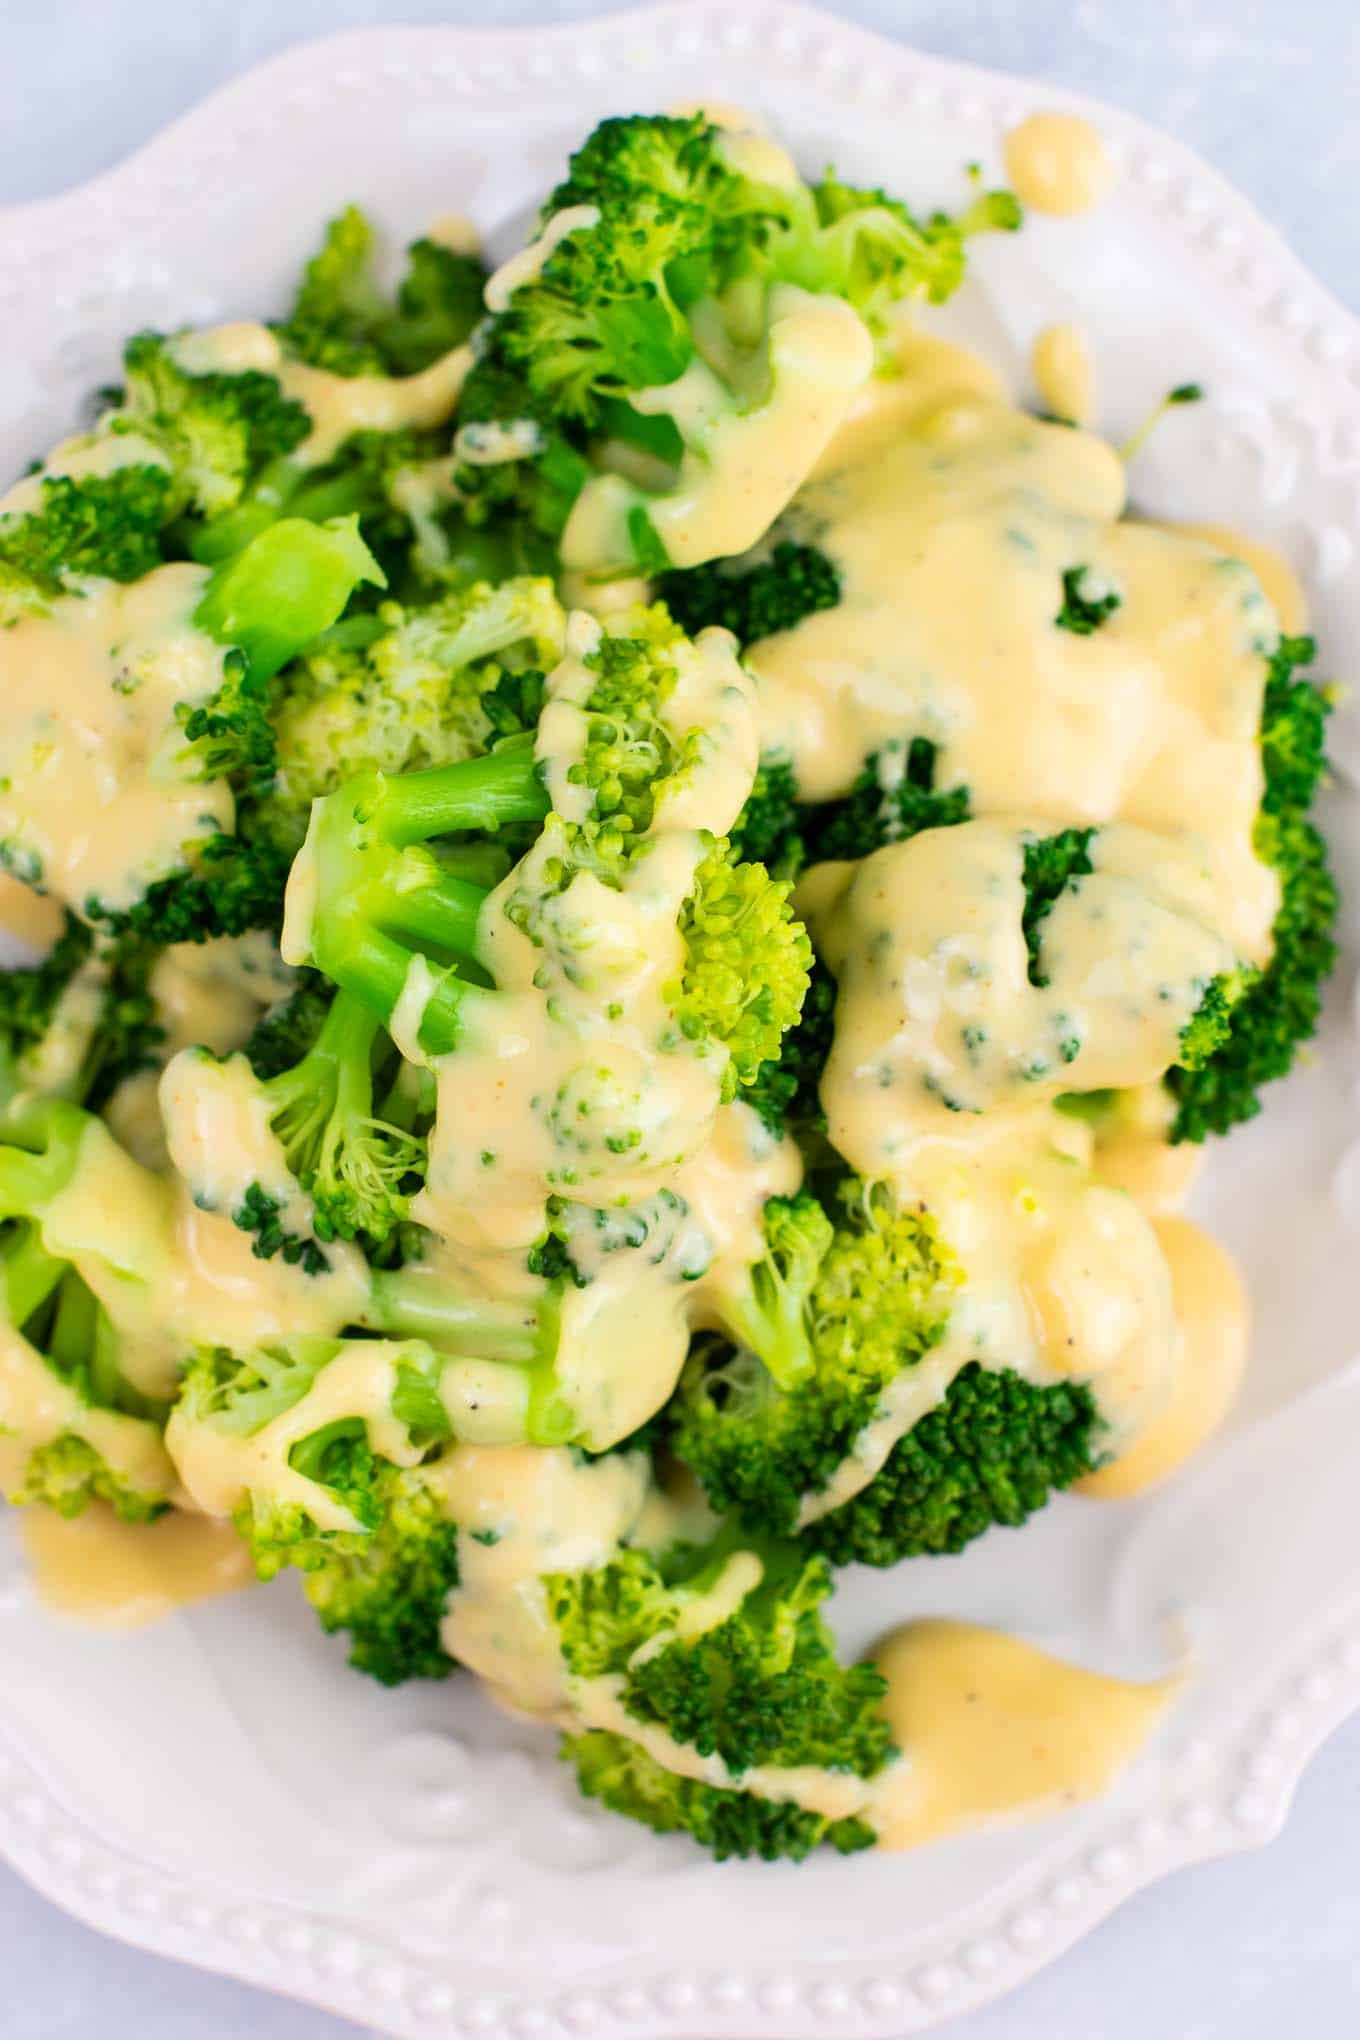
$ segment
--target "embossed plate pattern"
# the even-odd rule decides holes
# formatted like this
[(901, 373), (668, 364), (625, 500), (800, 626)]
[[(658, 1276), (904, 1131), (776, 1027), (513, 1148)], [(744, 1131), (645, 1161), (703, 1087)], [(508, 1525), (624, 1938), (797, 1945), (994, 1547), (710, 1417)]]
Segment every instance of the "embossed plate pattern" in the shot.
[[(346, 1674), (287, 1582), (131, 1639), (103, 1638), (49, 1621), (32, 1603), (7, 1525), (0, 1531), (0, 1848), (52, 1898), (113, 1935), (318, 2001), (391, 2033), (434, 2036), (883, 2035), (917, 2032), (1008, 1987), (1050, 1958), (1141, 1885), (1186, 1861), (1260, 1842), (1277, 1828), (1309, 1751), (1360, 1698), (1360, 1596), (1345, 1561), (1360, 1532), (1360, 1374), (1352, 1364), (1360, 1201), (1353, 908), (1319, 1053), (1209, 1172), (1200, 1212), (1244, 1259), (1258, 1316), (1256, 1355), (1241, 1411), (1225, 1439), (1165, 1493), (1134, 1505), (1055, 1504), (1022, 1533), (997, 1533), (964, 1557), (846, 1583), (843, 1628), (854, 1646), (904, 1614), (936, 1610), (1000, 1622), (1095, 1665), (1137, 1672), (1184, 1660), (1192, 1673), (1163, 1733), (1105, 1803), (906, 1857), (721, 1868), (582, 1805), (534, 1732), (495, 1717), (463, 1683), (388, 1695)], [(63, 429), (83, 391), (111, 377), (127, 330), (274, 307), (322, 215), (357, 196), (397, 233), (458, 205), (492, 231), (519, 217), (593, 116), (708, 93), (751, 103), (776, 119), (803, 159), (947, 204), (970, 158), (996, 171), (1005, 127), (1069, 94), (936, 62), (807, 10), (684, 4), (533, 34), (382, 30), (344, 36), (285, 56), (220, 94), (119, 170), (74, 194), (0, 215), (0, 310), (9, 364), (0, 395), (2, 448), (15, 468)], [(1121, 114), (1092, 108), (1122, 173), (1102, 213), (986, 245), (949, 323), (1022, 380), (1026, 346), (1039, 324), (1075, 317), (1097, 347), (1108, 430), (1126, 430), (1170, 382), (1202, 379), (1211, 401), (1169, 420), (1133, 474), (1138, 504), (1181, 517), (1233, 519), (1283, 546), (1310, 583), (1330, 669), (1345, 674), (1360, 655), (1360, 327), (1308, 276), (1238, 195), (1184, 149)], [(1337, 716), (1338, 785), (1327, 812), (1342, 874), (1356, 870), (1360, 713), (1351, 702)]]

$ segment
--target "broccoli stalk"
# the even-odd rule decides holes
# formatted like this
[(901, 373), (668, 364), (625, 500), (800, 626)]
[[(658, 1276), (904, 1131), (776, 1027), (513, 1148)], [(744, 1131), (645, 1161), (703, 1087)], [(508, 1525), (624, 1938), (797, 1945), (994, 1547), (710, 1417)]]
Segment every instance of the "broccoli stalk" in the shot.
[(1272, 956), (1262, 971), (1246, 984), (1207, 1052), (1168, 1073), (1176, 1108), (1171, 1138), (1202, 1142), (1210, 1133), (1223, 1134), (1260, 1112), (1259, 1088), (1288, 1074), (1301, 1044), (1314, 1035), (1322, 1008), (1322, 988), (1337, 959), (1333, 929), (1340, 900), (1323, 837), (1307, 817), (1326, 772), (1325, 729), (1333, 699), (1297, 669), (1309, 665), (1315, 652), (1311, 638), (1283, 637), (1270, 658), (1262, 713), (1261, 744), (1265, 783), (1254, 839), (1256, 854), (1280, 876), (1281, 900), (1272, 931)]
[[(411, 1125), (417, 1100), (390, 1045), (380, 1041), (381, 1024), (366, 1004), (342, 992), (327, 1009), (314, 1038), (296, 1062), (261, 1080), (243, 1055), (220, 1062), (204, 1049), (184, 1049), (170, 1063), (162, 1083), (162, 1106), (172, 1153), (177, 1155), (199, 1202), (221, 1206), (227, 1158), (219, 1141), (207, 1158), (209, 1182), (194, 1183), (195, 1141), (178, 1141), (181, 1119), (195, 1115), (215, 1089), (229, 1089), (235, 1101), (262, 1118), (276, 1142), (285, 1180), (261, 1180), (249, 1173), (256, 1156), (248, 1149), (241, 1158), (241, 1178), (227, 1202), (235, 1223), (253, 1236), (253, 1252), (262, 1259), (276, 1256), (318, 1274), (329, 1266), (323, 1243), (359, 1240), (372, 1253), (385, 1248), (407, 1216), (411, 1197), (424, 1177), (425, 1145)], [(380, 1105), (375, 1091), (380, 1072), (386, 1095)]]
[[(284, 937), (290, 958), (309, 962), (387, 1021), (396, 1013), (414, 956), (469, 959), (475, 954), (477, 919), (486, 896), (482, 888), (448, 871), (427, 845), (451, 834), (540, 823), (549, 807), (530, 747), (514, 743), (482, 758), (389, 779), (376, 771), (358, 775), (314, 806), (306, 845), (294, 868)], [(419, 1028), (419, 1045), (431, 1054), (446, 1054), (457, 1045), (466, 1009), (495, 997), (437, 960)]]
[[(0, 1491), (14, 1504), (44, 1503), (70, 1518), (94, 1499), (105, 1501), (125, 1522), (145, 1523), (169, 1505), (175, 1475), (160, 1438), (161, 1411), (133, 1387), (124, 1370), (122, 1343), (108, 1314), (70, 1263), (45, 1249), (39, 1226), (26, 1218), (9, 1218), (0, 1228), (0, 1327), (6, 1347), (4, 1382), (0, 1389)], [(3, 1195), (7, 1210), (14, 1205), (20, 1186), (12, 1181)]]

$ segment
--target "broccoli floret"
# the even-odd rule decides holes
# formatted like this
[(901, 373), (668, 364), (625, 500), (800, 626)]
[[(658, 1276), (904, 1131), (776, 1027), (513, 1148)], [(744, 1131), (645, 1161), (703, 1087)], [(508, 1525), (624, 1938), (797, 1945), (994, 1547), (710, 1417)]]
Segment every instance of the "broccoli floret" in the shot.
[(969, 818), (969, 799), (966, 787), (936, 788), (937, 745), (920, 737), (886, 747), (867, 761), (850, 792), (839, 800), (814, 804), (800, 803), (795, 775), (789, 761), (772, 757), (762, 762), (751, 797), (733, 835), (743, 855), (759, 859), (781, 875), (796, 875), (807, 864), (837, 860), (859, 860), (890, 842), (903, 840), (925, 829), (950, 826)]
[[(710, 1298), (722, 1332), (698, 1340), (669, 1416), (671, 1447), (697, 1475), (716, 1509), (737, 1509), (756, 1526), (784, 1534), (798, 1527), (803, 1499), (824, 1489), (851, 1453), (890, 1385), (922, 1360), (942, 1335), (959, 1274), (929, 1217), (849, 1178), (834, 1196), (830, 1213), (806, 1191), (787, 1208), (777, 1199), (766, 1212), (767, 1258)], [(788, 1233), (796, 1234), (797, 1252), (790, 1269)], [(770, 1296), (782, 1309), (771, 1323)]]
[(41, 610), (80, 577), (91, 576), (122, 582), (135, 581), (161, 562), (161, 532), (171, 513), (171, 482), (168, 468), (150, 462), (130, 460), (104, 474), (41, 474), (41, 507), (0, 517), (0, 623)]
[[(464, 760), (482, 752), (511, 722), (511, 697), (541, 703), (543, 671), (561, 656), (565, 620), (549, 581), (521, 578), (493, 587), (482, 584), (415, 610), (385, 603), (374, 616), (347, 620), (321, 638), (289, 669), (282, 698), (272, 712), (278, 763), (272, 806), (290, 810), (300, 843), (311, 802), (365, 767), (390, 775)], [(536, 712), (521, 726), (532, 729)]]
[(761, 760), (747, 801), (729, 837), (735, 854), (743, 860), (761, 863), (777, 877), (795, 877), (805, 861), (805, 847), (799, 830), (806, 809), (800, 804), (796, 779), (790, 762), (783, 757), (773, 756)]
[(386, 300), (373, 275), (373, 233), (369, 220), (352, 205), (327, 225), (321, 247), (307, 263), (297, 297), (287, 319), (276, 329), (291, 355), (340, 375), (416, 373), (466, 340), (480, 317), (485, 270), (476, 257), (458, 253), (426, 238), (417, 241), (408, 249), (408, 267), (393, 304)]
[[(260, 1081), (243, 1055), (220, 1061), (202, 1048), (185, 1049), (172, 1060), (162, 1083), (162, 1102), (172, 1154), (177, 1154), (177, 1128), (182, 1114), (192, 1123), (206, 1095), (219, 1088), (245, 1110), (262, 1117), (277, 1143), (282, 1179), (240, 1181), (228, 1202), (232, 1218), (253, 1237), (253, 1251), (261, 1258), (282, 1257), (319, 1274), (329, 1265), (323, 1243), (360, 1240), (371, 1253), (383, 1249), (408, 1217), (411, 1199), (424, 1180), (425, 1142), (412, 1128), (413, 1100), (403, 1066), (368, 1006), (342, 991), (327, 1010), (317, 1035), (297, 1062)], [(230, 1159), (219, 1151), (207, 1157), (208, 1182), (195, 1184), (192, 1173), (198, 1145), (189, 1138), (182, 1157), (194, 1195), (203, 1204), (221, 1203)]]
[[(763, 490), (749, 491), (740, 532), (727, 531), (721, 550), (741, 553), (761, 537), (820, 453), (873, 364), (873, 337), (892, 305), (906, 297), (947, 297), (961, 278), (963, 235), (986, 227), (1018, 224), (1014, 203), (993, 194), (958, 220), (917, 221), (901, 203), (827, 178), (809, 187), (772, 146), (751, 175), (743, 169), (741, 144), (703, 119), (658, 116), (604, 121), (587, 140), (544, 209), (545, 258), (532, 274), (510, 286), (502, 307), (493, 281), (491, 347), (509, 375), (495, 417), (508, 424), (534, 415), (516, 393), (516, 381), (562, 439), (604, 469), (584, 483), (562, 535), (563, 559), (579, 568), (695, 566), (715, 556), (714, 529), (703, 502), (752, 434), (767, 432), (771, 405), (783, 421), (784, 470)], [(658, 472), (653, 485), (627, 477), (607, 453), (612, 442), (648, 458)]]
[(88, 927), (67, 913), (64, 931), (48, 955), (35, 965), (0, 971), (0, 1064), (6, 1094), (22, 1091), (64, 1097), (97, 1112), (124, 1079), (153, 1063), (162, 1032), (148, 985), (156, 953), (135, 938), (98, 942)]
[(176, 338), (145, 331), (129, 340), (124, 355), (124, 385), (119, 409), (101, 422), (101, 429), (133, 431), (159, 449), (168, 461), (175, 507), (209, 518), (229, 509), (267, 464), (287, 454), (307, 436), (312, 425), (304, 406), (285, 395), (276, 377), (260, 370), (196, 373), (176, 359)]
[(182, 869), (154, 876), (131, 903), (94, 897), (69, 902), (87, 919), (161, 944), (233, 934), (277, 920), (294, 840), (280, 843), (270, 825), (268, 794), (274, 763), (274, 734), (269, 718), (270, 683), (297, 650), (335, 622), (356, 586), (380, 572), (351, 522), (323, 526), (288, 519), (264, 531), (241, 552), (206, 575), (192, 625), (226, 651), (222, 686), (205, 702), (176, 705), (175, 716), (183, 741), (176, 767), (182, 780), (224, 781), (233, 789), (236, 824), (184, 847)]
[(336, 990), (316, 972), (302, 971), (294, 990), (263, 1012), (242, 1049), (256, 1077), (263, 1080), (275, 1077), (299, 1063), (317, 1040)]
[(969, 819), (969, 797), (966, 787), (936, 788), (937, 745), (919, 736), (902, 746), (887, 746), (866, 763), (853, 789), (844, 799), (804, 810), (799, 824), (809, 862), (862, 858), (889, 843), (904, 840), (926, 829), (956, 825)]
[(811, 968), (808, 989), (799, 1018), (784, 1036), (778, 1055), (765, 1061), (743, 1096), (773, 1134), (798, 1131), (814, 1134), (826, 1127), (819, 1094), (821, 1076), (834, 1039), (836, 985), (824, 964), (814, 958)]
[(1017, 1527), (1059, 1490), (1093, 1469), (1101, 1460), (1103, 1423), (1092, 1391), (1082, 1384), (1036, 1385), (1007, 1370), (992, 1372), (970, 1363), (954, 1378), (941, 1403), (900, 1440), (877, 1476), (853, 1499), (804, 1527), (803, 1540), (834, 1564), (856, 1562), (888, 1567), (909, 1556), (958, 1552), (994, 1524)]
[(694, 568), (662, 574), (655, 590), (681, 628), (693, 635), (709, 625), (730, 629), (743, 646), (795, 626), (809, 614), (838, 605), (841, 594), (841, 573), (828, 556), (814, 546), (781, 540), (767, 559), (753, 566), (711, 562)]
[(439, 1494), (417, 1469), (398, 1469), (380, 1461), (373, 1476), (371, 1499), (378, 1525), (356, 1550), (340, 1550), (336, 1539), (318, 1540), (315, 1553), (304, 1560), (304, 1589), (325, 1630), (349, 1634), (351, 1666), (391, 1687), (414, 1678), (439, 1679), (455, 1667), (441, 1640), (440, 1625), (448, 1597), (458, 1582), (458, 1528), (447, 1516)]
[[(160, 1440), (163, 1415), (127, 1378), (122, 1342), (107, 1312), (74, 1267), (45, 1248), (39, 1226), (29, 1219), (8, 1217), (0, 1228), (0, 1311), (8, 1330), (7, 1372), (13, 1395), (0, 1400), (0, 1474), (6, 1499), (15, 1504), (43, 1503), (71, 1518), (93, 1498), (106, 1502), (127, 1523), (146, 1523), (169, 1505), (175, 1474)], [(2, 1199), (7, 1213), (13, 1209), (16, 1171), (0, 1163), (12, 1194)]]
[(1083, 1384), (1038, 1387), (1008, 1370), (988, 1372), (971, 1362), (955, 1375), (936, 1406), (910, 1428), (857, 1495), (819, 1515), (816, 1500), (855, 1451), (857, 1441), (883, 1409), (885, 1394), (925, 1359), (942, 1335), (961, 1273), (929, 1217), (851, 1180), (840, 1187), (842, 1214), (803, 1301), (803, 1327), (812, 1367), (783, 1389), (725, 1298), (716, 1303), (725, 1335), (698, 1340), (668, 1419), (668, 1444), (698, 1476), (714, 1508), (735, 1510), (760, 1531), (792, 1534), (835, 1563), (893, 1564), (904, 1557), (959, 1550), (993, 1523), (1017, 1524), (1099, 1461), (1103, 1423), (1093, 1396)]
[[(730, 1529), (705, 1546), (678, 1546), (658, 1557), (626, 1549), (602, 1569), (547, 1575), (544, 1588), (567, 1670), (571, 1709), (581, 1715), (585, 1736), (569, 1739), (563, 1753), (577, 1761), (582, 1788), (616, 1809), (664, 1831), (684, 1828), (719, 1854), (801, 1854), (824, 1837), (845, 1848), (870, 1839), (859, 1817), (869, 1799), (869, 1783), (896, 1754), (880, 1706), (886, 1683), (873, 1665), (843, 1667), (819, 1610), (831, 1587), (826, 1567), (792, 1546), (752, 1544)], [(595, 1697), (603, 1691), (615, 1709), (638, 1724), (638, 1739), (661, 1732), (716, 1776), (665, 1784), (649, 1766), (637, 1767), (626, 1728), (601, 1729)], [(844, 1780), (848, 1805), (842, 1822), (808, 1814), (779, 1798), (777, 1774), (808, 1767)]]
[[(389, 1019), (402, 995), (415, 954), (436, 965), (418, 1030), (421, 1046), (439, 1056), (454, 1050), (466, 1025), (495, 1033), (497, 993), (443, 967), (442, 958), (476, 959), (483, 890), (450, 873), (425, 845), (459, 831), (485, 831), (544, 820), (549, 800), (532, 750), (514, 740), (483, 758), (388, 781), (376, 773), (357, 778), (316, 805), (303, 858), (309, 909), (307, 955), (318, 968)], [(565, 903), (577, 874), (619, 889), (649, 849), (649, 832), (665, 801), (691, 780), (718, 739), (707, 729), (670, 731), (665, 712), (684, 658), (727, 660), (727, 651), (689, 647), (659, 610), (599, 633), (578, 669), (586, 679), (575, 705), (585, 716), (585, 743), (561, 793), (586, 809), (580, 822), (553, 817), (506, 904), (506, 916), (548, 955), (575, 944)], [(728, 1091), (755, 1075), (801, 1007), (809, 954), (805, 932), (791, 917), (785, 888), (756, 867), (736, 864), (720, 840), (699, 855), (676, 908), (685, 946), (684, 972), (673, 993), (674, 1032), (680, 1039), (725, 1049)], [(568, 958), (563, 973), (579, 985), (589, 960)], [(743, 677), (729, 660), (734, 695)]]
[(1283, 637), (1270, 659), (1263, 705), (1261, 740), (1265, 785), (1254, 837), (1256, 854), (1280, 875), (1281, 899), (1272, 932), (1272, 958), (1235, 1001), (1226, 1022), (1226, 1033), (1198, 1063), (1171, 1070), (1168, 1079), (1176, 1104), (1171, 1139), (1201, 1141), (1211, 1133), (1224, 1134), (1260, 1111), (1259, 1087), (1289, 1073), (1301, 1044), (1314, 1035), (1321, 1009), (1323, 987), (1338, 955), (1333, 931), (1339, 900), (1324, 841), (1307, 814), (1325, 771), (1325, 726), (1331, 698), (1297, 669), (1311, 663), (1315, 647), (1309, 638)]
[(686, 1833), (721, 1861), (733, 1858), (802, 1861), (823, 1842), (845, 1855), (875, 1846), (875, 1830), (859, 1816), (833, 1821), (791, 1803), (762, 1799), (750, 1793), (703, 1784), (669, 1771), (632, 1741), (610, 1732), (592, 1731), (563, 1738), (560, 1755), (574, 1766), (581, 1791), (613, 1811), (662, 1833)]

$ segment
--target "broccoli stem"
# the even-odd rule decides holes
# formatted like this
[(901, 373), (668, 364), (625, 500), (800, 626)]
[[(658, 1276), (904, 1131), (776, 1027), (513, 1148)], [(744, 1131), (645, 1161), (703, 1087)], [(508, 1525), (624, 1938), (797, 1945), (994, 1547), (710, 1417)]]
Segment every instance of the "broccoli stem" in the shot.
[(352, 520), (322, 525), (291, 517), (270, 525), (212, 573), (195, 613), (195, 624), (219, 643), (244, 652), (253, 681), (271, 679), (303, 646), (337, 621), (356, 586), (365, 581), (382, 586), (386, 580)]
[(309, 478), (308, 468), (284, 456), (265, 469), (246, 500), (202, 526), (188, 536), (188, 549), (195, 562), (212, 566), (229, 559), (285, 517), (315, 524), (367, 514), (384, 507), (370, 475), (358, 469)]
[[(379, 807), (367, 817), (389, 844), (404, 848), (462, 830), (492, 831), (513, 823), (543, 821), (549, 806), (530, 746), (513, 742), (485, 755), (453, 765), (406, 774), (385, 781)], [(342, 800), (344, 788), (330, 799)]]
[(429, 1053), (444, 1054), (455, 1048), (467, 1005), (494, 996), (450, 967), (474, 963), (478, 919), (487, 891), (460, 873), (461, 851), (452, 849), (446, 866), (436, 851), (422, 871), (402, 854), (462, 831), (494, 832), (507, 825), (542, 821), (549, 806), (530, 747), (512, 743), (481, 758), (392, 778), (373, 773), (359, 776), (316, 804), (311, 833), (318, 893), (311, 929), (311, 958), (326, 975), (389, 1021), (398, 1006), (416, 953), (430, 963), (438, 979), (423, 1013), (419, 1042)]
[(66, 1264), (49, 1254), (43, 1244), (40, 1229), (26, 1222), (6, 1245), (4, 1252), (3, 1277), (5, 1315), (13, 1326), (22, 1327), (49, 1299), (60, 1283)]

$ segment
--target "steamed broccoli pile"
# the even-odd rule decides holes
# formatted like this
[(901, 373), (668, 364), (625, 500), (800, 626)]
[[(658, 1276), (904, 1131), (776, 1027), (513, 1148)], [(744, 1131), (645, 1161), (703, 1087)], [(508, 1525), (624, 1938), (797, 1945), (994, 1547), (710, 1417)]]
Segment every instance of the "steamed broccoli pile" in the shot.
[[(820, 716), (846, 682), (834, 635), (867, 601), (834, 496), (861, 409), (912, 396), (903, 314), (957, 290), (974, 236), (1020, 225), (1011, 194), (975, 188), (953, 216), (796, 166), (774, 138), (688, 113), (604, 119), (573, 155), (520, 250), (490, 276), (451, 219), (411, 245), (392, 289), (368, 218), (341, 212), (272, 319), (132, 338), (101, 413), (0, 500), (0, 863), (62, 910), (51, 949), (0, 972), (0, 1494), (72, 1515), (93, 1504), (137, 1524), (177, 1508), (231, 1525), (263, 1581), (289, 1576), (356, 1667), (387, 1686), (467, 1669), (514, 1709), (551, 1725), (586, 1797), (724, 1859), (871, 1847), (896, 1750), (878, 1670), (842, 1660), (824, 1612), (839, 1567), (955, 1552), (1098, 1468), (1146, 1420), (1178, 1336), (1168, 1261), (1147, 1218), (1101, 1174), (1103, 1147), (1135, 1120), (1195, 1142), (1246, 1119), (1316, 1026), (1338, 901), (1312, 808), (1331, 698), (1306, 677), (1311, 641), (1261, 638), (1263, 797), (1253, 847), (1281, 887), (1270, 959), (1244, 965), (1202, 909), (1209, 880), (1182, 839), (1145, 837), (1142, 864), (1081, 799), (995, 808), (982, 763), (961, 769), (948, 672), (914, 671), (915, 726), (885, 726), (897, 672), (870, 675), (873, 738), (846, 745)], [(1044, 566), (1037, 661), (1116, 656), (1138, 606), (1072, 549)], [(1173, 928), (1155, 984), (1100, 929)], [(969, 914), (930, 916), (982, 839)], [(1137, 1364), (1132, 1416), (1102, 1367)], [(834, 760), (812, 798), (808, 764), (823, 729)], [(1104, 1074), (1128, 1039), (1137, 1074)]]

